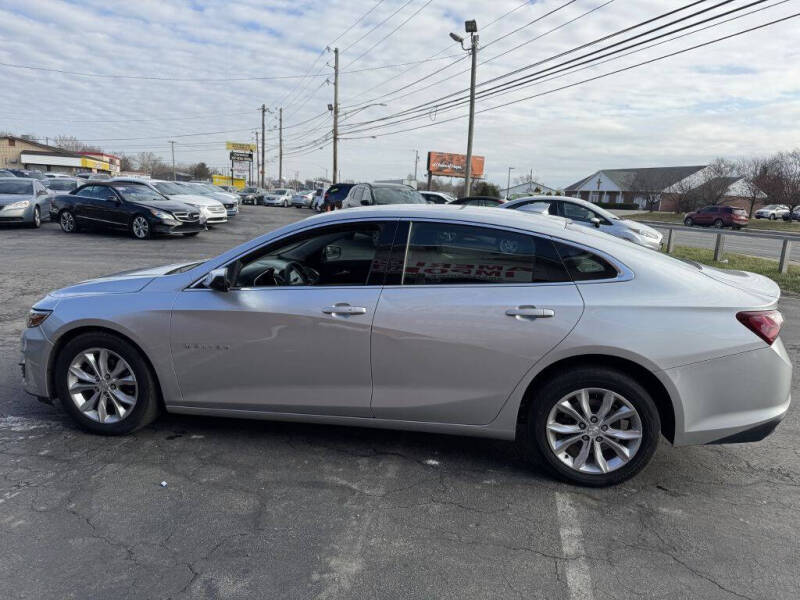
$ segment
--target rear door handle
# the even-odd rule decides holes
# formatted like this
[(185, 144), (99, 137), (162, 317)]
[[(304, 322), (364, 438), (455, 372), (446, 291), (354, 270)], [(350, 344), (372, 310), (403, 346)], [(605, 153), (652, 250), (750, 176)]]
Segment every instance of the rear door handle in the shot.
[(338, 303), (332, 306), (324, 307), (322, 310), (323, 313), (333, 315), (359, 315), (366, 314), (367, 310), (366, 307), (352, 306), (347, 303)]
[(555, 313), (552, 309), (540, 308), (533, 306), (529, 306), (519, 306), (515, 308), (506, 310), (505, 314), (520, 319), (529, 319), (527, 320), (542, 318), (549, 318), (554, 317)]

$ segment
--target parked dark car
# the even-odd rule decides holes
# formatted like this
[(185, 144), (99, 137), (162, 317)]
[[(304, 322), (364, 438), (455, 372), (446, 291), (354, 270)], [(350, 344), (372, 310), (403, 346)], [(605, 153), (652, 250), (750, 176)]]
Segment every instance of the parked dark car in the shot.
[(256, 205), (261, 203), (267, 190), (262, 188), (250, 186), (252, 187), (246, 187), (238, 191), (237, 193), (240, 199), (241, 204), (247, 204)]
[(342, 208), (349, 208), (363, 206), (398, 204), (426, 204), (427, 202), (419, 192), (409, 186), (398, 184), (375, 184), (364, 183), (354, 185), (342, 203)]
[(343, 207), (343, 202), (350, 191), (356, 184), (346, 183), (338, 183), (336, 184), (332, 184), (325, 192), (323, 198), (322, 211), (327, 210), (328, 207), (341, 208)]
[(502, 199), (484, 196), (471, 196), (469, 197), (465, 197), (454, 200), (451, 204), (458, 205), (480, 206), (489, 207), (496, 207), (504, 203)]
[(135, 239), (146, 239), (156, 234), (181, 234), (190, 237), (206, 229), (200, 222), (200, 210), (182, 202), (171, 200), (151, 187), (140, 183), (92, 181), (67, 194), (53, 197), (50, 209), (51, 220), (58, 221), (64, 232), (73, 233), (83, 228), (99, 228), (128, 231)]
[(14, 176), (24, 178), (38, 179), (41, 180), (46, 179), (45, 175), (41, 171), (37, 170), (17, 169), (8, 169)]
[(800, 206), (794, 208), (791, 212), (784, 214), (782, 218), (785, 221), (800, 221)]
[(748, 224), (749, 221), (746, 210), (738, 207), (714, 205), (715, 206), (707, 206), (687, 214), (684, 219), (684, 224), (689, 227), (696, 225), (701, 226), (712, 226), (717, 228), (730, 227), (736, 229), (740, 229)]

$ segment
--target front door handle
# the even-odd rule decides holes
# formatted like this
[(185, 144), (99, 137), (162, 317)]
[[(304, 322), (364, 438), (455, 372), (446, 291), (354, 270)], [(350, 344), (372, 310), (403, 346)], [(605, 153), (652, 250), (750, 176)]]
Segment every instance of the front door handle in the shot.
[(323, 313), (333, 315), (359, 315), (366, 314), (367, 310), (365, 307), (356, 306), (352, 306), (347, 303), (338, 303), (332, 306), (324, 307), (322, 310)]
[(518, 319), (525, 319), (529, 320), (541, 318), (549, 318), (554, 317), (555, 313), (552, 309), (540, 308), (528, 305), (520, 306), (515, 308), (506, 310), (505, 315), (512, 316)]

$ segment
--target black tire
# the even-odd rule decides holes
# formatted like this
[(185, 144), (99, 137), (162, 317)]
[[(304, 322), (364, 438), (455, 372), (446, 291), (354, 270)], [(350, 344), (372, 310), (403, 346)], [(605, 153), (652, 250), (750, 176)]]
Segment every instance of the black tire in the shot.
[(30, 227), (35, 229), (40, 228), (41, 224), (41, 217), (40, 210), (39, 206), (34, 206), (33, 221), (29, 225)]
[(74, 214), (68, 210), (63, 210), (59, 215), (59, 223), (63, 232), (67, 233), (76, 233), (79, 229)]
[(693, 220), (691, 217), (687, 217), (684, 221), (684, 225), (688, 227), (692, 227), (694, 223), (693, 224)]
[(774, 220), (776, 219), (776, 215), (773, 213), (769, 215), (769, 220)]
[[(529, 408), (527, 440), (528, 451), (536, 454), (551, 472), (560, 478), (571, 483), (592, 487), (601, 487), (618, 484), (631, 478), (644, 468), (652, 457), (658, 445), (660, 432), (660, 418), (656, 405), (647, 391), (631, 377), (620, 371), (604, 367), (581, 367), (551, 378), (539, 389)], [(641, 422), (642, 436), (638, 449), (629, 462), (610, 472), (596, 474), (580, 472), (565, 464), (550, 447), (546, 429), (548, 416), (555, 405), (570, 393), (585, 388), (602, 388), (623, 396), (637, 411)]]
[(141, 240), (149, 239), (152, 235), (150, 224), (146, 217), (142, 215), (135, 215), (131, 220), (129, 228), (129, 232), (134, 239)]
[(720, 229), (724, 227), (724, 222), (720, 219), (716, 219), (713, 223), (713, 227)]
[[(139, 351), (128, 342), (120, 337), (106, 332), (90, 332), (78, 336), (67, 343), (60, 351), (55, 362), (54, 379), (57, 394), (65, 411), (83, 429), (94, 433), (106, 435), (124, 435), (147, 425), (155, 420), (160, 412), (160, 393), (151, 369)], [(130, 413), (115, 423), (101, 423), (90, 418), (80, 410), (70, 396), (68, 389), (67, 375), (71, 363), (80, 353), (91, 348), (104, 348), (112, 351), (124, 359), (130, 366), (135, 376), (138, 388), (137, 400)]]

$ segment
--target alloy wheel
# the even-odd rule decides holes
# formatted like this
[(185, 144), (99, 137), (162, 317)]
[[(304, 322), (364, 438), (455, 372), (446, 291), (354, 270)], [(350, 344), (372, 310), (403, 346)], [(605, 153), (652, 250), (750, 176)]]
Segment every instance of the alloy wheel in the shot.
[(67, 386), (71, 400), (80, 411), (90, 419), (103, 424), (116, 423), (129, 416), (136, 404), (138, 396), (138, 387), (136, 377), (130, 365), (118, 354), (106, 348), (90, 348), (79, 353), (70, 364), (67, 376)]
[(618, 393), (602, 388), (584, 388), (567, 394), (556, 403), (549, 413), (546, 425), (546, 436), (550, 450), (563, 464), (576, 471), (587, 474), (605, 474), (616, 470), (628, 464), (638, 452), (641, 444), (643, 432), (641, 417), (633, 405)]
[(139, 239), (144, 239), (148, 237), (149, 233), (149, 224), (145, 218), (141, 216), (138, 216), (133, 219), (132, 228), (134, 236)]
[(37, 205), (34, 209), (33, 216), (33, 227), (38, 228), (40, 227), (41, 223), (41, 219), (40, 210), (38, 206)]
[(75, 221), (73, 216), (70, 212), (66, 211), (61, 214), (60, 219), (60, 224), (63, 231), (70, 233), (75, 230)]

